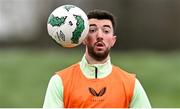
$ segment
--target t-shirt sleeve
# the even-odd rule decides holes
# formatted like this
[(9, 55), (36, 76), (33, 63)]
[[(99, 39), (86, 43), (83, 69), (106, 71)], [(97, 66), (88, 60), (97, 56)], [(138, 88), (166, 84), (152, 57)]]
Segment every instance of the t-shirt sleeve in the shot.
[(130, 108), (151, 108), (151, 105), (145, 91), (144, 90), (141, 84), (138, 79), (136, 79), (135, 84), (134, 92), (133, 93), (133, 97), (130, 103)]
[(50, 80), (47, 88), (45, 97), (44, 101), (43, 108), (62, 108), (64, 107), (63, 96), (63, 84), (61, 78), (60, 79), (59, 75), (55, 74), (56, 75), (52, 76)]

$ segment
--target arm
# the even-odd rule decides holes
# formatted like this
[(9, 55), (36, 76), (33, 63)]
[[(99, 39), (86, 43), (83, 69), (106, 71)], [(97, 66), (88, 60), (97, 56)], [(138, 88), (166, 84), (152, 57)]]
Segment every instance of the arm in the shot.
[(49, 83), (48, 86), (46, 93), (44, 102), (43, 107), (44, 108), (62, 108), (64, 107), (63, 98), (63, 84), (61, 78), (57, 75), (53, 75), (55, 76), (51, 76), (53, 77), (51, 78)]
[(140, 82), (136, 79), (135, 84), (134, 92), (133, 97), (130, 104), (130, 108), (151, 108), (151, 106), (147, 96)]

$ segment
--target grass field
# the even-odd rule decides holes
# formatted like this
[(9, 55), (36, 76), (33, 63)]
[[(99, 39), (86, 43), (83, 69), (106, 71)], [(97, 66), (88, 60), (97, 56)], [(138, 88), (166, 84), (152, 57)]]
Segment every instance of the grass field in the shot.
[[(42, 107), (44, 97), (47, 85), (51, 76), (57, 71), (69, 65), (81, 60), (84, 51), (77, 50), (75, 51), (71, 49), (65, 50), (47, 50), (49, 51), (41, 50), (18, 50), (13, 49), (9, 50), (0, 50), (0, 108), (38, 108)], [(146, 91), (153, 107), (161, 107), (165, 108), (172, 107), (180, 107), (180, 72), (180, 52), (171, 52), (165, 53), (135, 51), (133, 52), (124, 52), (112, 52), (111, 55), (112, 59), (112, 63), (119, 66), (125, 70), (136, 74), (137, 78), (139, 79)]]

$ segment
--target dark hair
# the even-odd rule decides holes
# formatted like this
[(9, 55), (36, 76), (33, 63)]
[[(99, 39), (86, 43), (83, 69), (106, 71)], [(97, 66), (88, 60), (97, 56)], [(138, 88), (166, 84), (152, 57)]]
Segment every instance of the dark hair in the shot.
[(115, 31), (116, 27), (115, 20), (115, 18), (113, 14), (109, 12), (108, 11), (95, 9), (95, 10), (90, 11), (87, 15), (88, 17), (88, 19), (92, 19), (93, 18), (102, 20), (100, 19), (107, 19), (111, 21), (114, 31)]

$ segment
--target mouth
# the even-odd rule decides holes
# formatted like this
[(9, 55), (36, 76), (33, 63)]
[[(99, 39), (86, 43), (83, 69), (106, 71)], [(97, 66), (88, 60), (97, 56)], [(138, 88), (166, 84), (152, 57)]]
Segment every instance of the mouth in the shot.
[(96, 42), (95, 45), (98, 49), (101, 49), (106, 46), (105, 45), (103, 42)]

